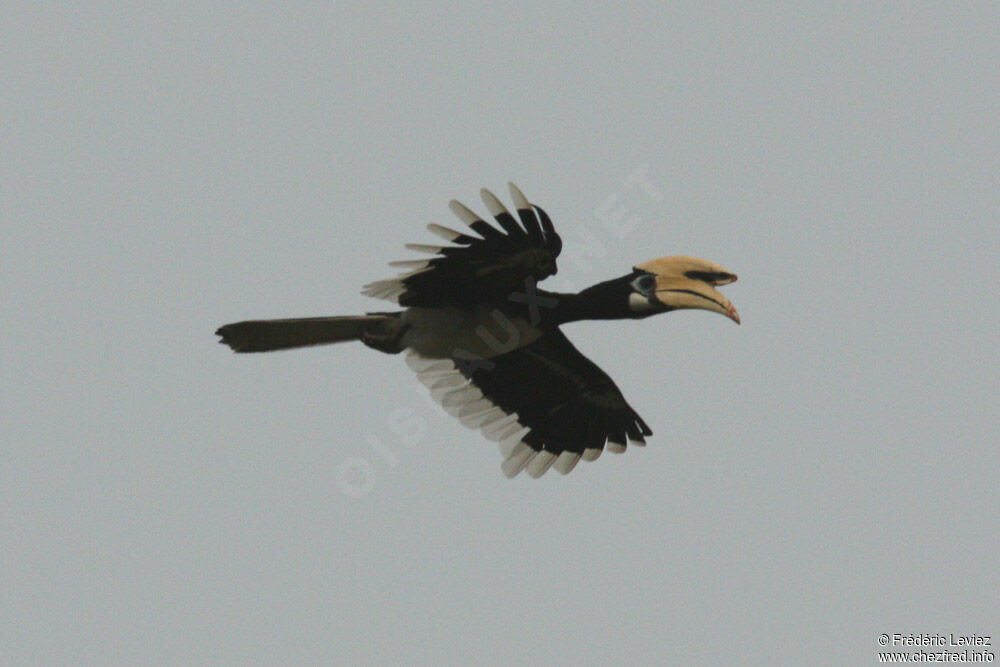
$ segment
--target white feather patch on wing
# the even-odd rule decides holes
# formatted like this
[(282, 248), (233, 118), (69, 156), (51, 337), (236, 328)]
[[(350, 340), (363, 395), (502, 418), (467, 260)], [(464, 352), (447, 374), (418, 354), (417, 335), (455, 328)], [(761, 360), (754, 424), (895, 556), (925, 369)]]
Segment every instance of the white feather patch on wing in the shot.
[(417, 269), (427, 267), (429, 260), (397, 260), (388, 262), (389, 267), (390, 266), (401, 268)]
[[(430, 359), (422, 357), (412, 350), (408, 350), (405, 358), (407, 366), (417, 373), (418, 380), (430, 389), (432, 397), (465, 426), (480, 429), (484, 437), (498, 441), (501, 453), (505, 459), (502, 468), (506, 476), (513, 477), (526, 467), (536, 455), (536, 451), (521, 440), (531, 430), (521, 424), (516, 413), (508, 413), (484, 396), (481, 390), (467, 379), (450, 359)], [(543, 458), (544, 465), (536, 464), (535, 469), (542, 473), (553, 463)]]
[(470, 226), (476, 222), (482, 221), (481, 220), (478, 215), (456, 200), (451, 200), (449, 203), (450, 210), (461, 220), (466, 224)]
[(483, 396), (481, 391), (476, 386), (468, 385), (459, 389), (453, 391), (444, 397), (443, 404), (446, 408), (456, 408), (460, 409), (473, 402), (477, 401)]
[(489, 412), (495, 410), (500, 410), (485, 398), (462, 407), (458, 415), (462, 424), (470, 428), (477, 429), (487, 417)]
[(453, 372), (434, 372), (432, 376), (437, 378), (430, 388), (434, 394), (442, 395), (467, 384), (467, 380), (460, 374)]
[(430, 389), (431, 389), (440, 381), (446, 377), (448, 377), (446, 374), (442, 374), (436, 371), (428, 371), (418, 375), (418, 381), (419, 381)]
[(510, 415), (498, 407), (494, 410), (489, 412), (484, 418), (479, 428), (483, 429), (499, 421), (504, 420)]
[(469, 428), (480, 429), (490, 423), (507, 415), (500, 408), (494, 407), (486, 411), (464, 419), (460, 417), (460, 421)]
[(510, 457), (515, 447), (520, 443), (522, 438), (529, 432), (529, 429), (522, 427), (520, 430), (498, 442), (498, 446), (501, 454), (505, 459)]
[(556, 461), (557, 457), (555, 453), (547, 451), (539, 451), (536, 455), (529, 463), (526, 467), (528, 474), (533, 478), (540, 478), (552, 465)]
[[(407, 358), (407, 362), (411, 369), (418, 373), (435, 374), (441, 375), (454, 372), (454, 364), (449, 360), (416, 358), (416, 354)], [(410, 359), (418, 359), (418, 362), (411, 363)]]
[(483, 188), (480, 192), (481, 197), (488, 209), (491, 215), (495, 217), (508, 212), (506, 208), (494, 194), (487, 189)]
[(510, 181), (508, 184), (511, 196), (517, 209), (532, 209), (531, 205), (518, 187)]
[(386, 279), (370, 283), (364, 286), (361, 293), (368, 296), (396, 301), (399, 295), (405, 291), (404, 281), (413, 276), (423, 273), (433, 268), (425, 264), (424, 265), (390, 279)]
[(379, 282), (381, 283), (374, 283), (364, 286), (361, 293), (366, 296), (398, 302), (398, 297), (402, 294), (405, 289), (402, 284), (394, 281)]
[(432, 399), (443, 407), (447, 413), (454, 417), (459, 417), (461, 410), (483, 398), (481, 391), (469, 382), (457, 369), (451, 360), (432, 360), (424, 359), (411, 352), (407, 357), (407, 365), (417, 372), (418, 380), (430, 389)]
[(438, 246), (423, 244), (411, 243), (407, 243), (404, 247), (410, 250), (432, 254), (438, 254), (443, 248), (442, 246)]
[[(479, 429), (484, 437), (497, 441), (504, 460), (501, 467), (506, 477), (514, 477), (524, 469), (533, 477), (541, 477), (551, 466), (564, 475), (572, 471), (580, 460), (593, 461), (603, 452), (600, 448), (587, 449), (583, 453), (539, 451), (524, 442), (523, 438), (530, 432), (530, 428), (521, 424), (517, 413), (508, 413), (483, 395), (482, 391), (461, 374), (453, 361), (449, 359), (427, 359), (409, 349), (406, 356), (406, 363), (417, 375), (419, 381), (430, 388), (432, 397), (464, 425), (470, 428)], [(624, 444), (608, 442), (607, 446), (610, 451), (624, 451)]]
[(517, 420), (517, 415), (507, 415), (480, 427), (484, 436), (492, 440), (500, 440), (510, 435), (518, 430), (521, 426)]
[(434, 234), (449, 241), (453, 241), (463, 235), (462, 233), (453, 229), (434, 223), (427, 224), (427, 229)]
[(560, 453), (553, 466), (553, 468), (563, 475), (565, 475), (572, 471), (576, 464), (581, 460), (582, 456), (580, 453), (565, 451)]
[(404, 360), (407, 366), (412, 370), (417, 373), (440, 364), (454, 365), (447, 360), (433, 359), (428, 359), (412, 353), (405, 355)]
[(467, 386), (451, 392), (444, 396), (441, 404), (447, 413), (453, 417), (458, 418), (460, 410), (472, 400), (476, 400), (477, 397), (481, 396), (481, 392), (476, 388), (471, 386)]
[(502, 470), (508, 478), (512, 478), (521, 472), (524, 467), (539, 453), (526, 444), (522, 442), (517, 444), (512, 453), (501, 465)]
[(443, 407), (447, 407), (445, 401), (452, 392), (463, 387), (463, 382), (464, 378), (460, 377), (446, 376), (437, 382), (431, 390), (431, 395), (434, 400)]
[(451, 376), (450, 373), (441, 371), (436, 369), (430, 369), (418, 373), (418, 381), (425, 385), (428, 389), (433, 391), (435, 385)]
[(626, 451), (626, 447), (624, 443), (620, 443), (608, 440), (606, 444), (606, 448), (609, 452), (617, 454), (622, 453)]
[(460, 414), (462, 417), (479, 415), (486, 411), (494, 409), (493, 403), (484, 397), (464, 407)]

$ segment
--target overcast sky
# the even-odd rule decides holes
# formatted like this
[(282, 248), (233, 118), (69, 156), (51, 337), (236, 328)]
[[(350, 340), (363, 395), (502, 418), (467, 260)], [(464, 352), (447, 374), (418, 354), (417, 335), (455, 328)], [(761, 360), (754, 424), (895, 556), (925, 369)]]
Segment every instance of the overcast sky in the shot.
[[(403, 10), (375, 5), (135, 5), (10, 3), (2, 11), (2, 236), (0, 656), (5, 663), (441, 662), (873, 664), (881, 633), (1000, 634), (1000, 497), (997, 492), (1000, 239), (1000, 11), (995, 3), (715, 4), (615, 4), (572, 11), (517, 4), (425, 3)], [(564, 327), (578, 348), (609, 373), (654, 432), (647, 447), (581, 464), (568, 476), (504, 478), (496, 446), (434, 406), (403, 360), (354, 344), (261, 355), (233, 355), (212, 333), (221, 323), (250, 318), (353, 314), (392, 307), (359, 295), (362, 284), (395, 274), (385, 262), (415, 257), (402, 244), (434, 242), (425, 224), (457, 225), (446, 205), (454, 197), (480, 212), (479, 187), (490, 187), (507, 202), (508, 179), (549, 212), (566, 244), (550, 289), (580, 289), (656, 257), (686, 253), (718, 262), (741, 276), (725, 290), (743, 316), (742, 327), (712, 313), (688, 311), (635, 322), (587, 322)]]

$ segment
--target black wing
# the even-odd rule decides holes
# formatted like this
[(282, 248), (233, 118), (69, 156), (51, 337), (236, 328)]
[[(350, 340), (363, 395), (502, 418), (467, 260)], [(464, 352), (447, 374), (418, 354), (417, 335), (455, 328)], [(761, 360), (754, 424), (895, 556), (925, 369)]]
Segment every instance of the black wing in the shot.
[(479, 236), (473, 236), (435, 224), (428, 225), (428, 229), (456, 245), (442, 247), (408, 243), (407, 248), (435, 254), (431, 259), (394, 262), (389, 264), (412, 269), (408, 273), (386, 280), (378, 281), (365, 286), (363, 294), (396, 301), (403, 306), (471, 305), (504, 299), (513, 292), (521, 292), (557, 271), (556, 259), (561, 249), (561, 242), (548, 215), (541, 208), (531, 205), (517, 187), (510, 183), (511, 194), (517, 208), (518, 222), (491, 192), (483, 189), (481, 196), (503, 231), (487, 223), (457, 201), (450, 202), (450, 209)]
[(408, 362), (441, 405), (468, 426), (481, 429), (487, 437), (499, 441), (505, 460), (503, 470), (510, 478), (525, 469), (535, 478), (554, 465), (560, 473), (567, 474), (581, 460), (595, 460), (607, 445), (608, 450), (617, 453), (625, 451), (627, 442), (642, 446), (651, 430), (627, 402), (611, 378), (575, 348), (558, 329), (550, 329), (537, 342), (491, 359), (471, 360), (458, 359), (428, 360), (411, 353)]

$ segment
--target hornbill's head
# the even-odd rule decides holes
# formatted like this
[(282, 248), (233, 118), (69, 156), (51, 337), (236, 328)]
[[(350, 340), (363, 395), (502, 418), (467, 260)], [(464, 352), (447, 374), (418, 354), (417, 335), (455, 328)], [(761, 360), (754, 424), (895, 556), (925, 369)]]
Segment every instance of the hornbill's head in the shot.
[(697, 258), (681, 256), (672, 256), (649, 261), (634, 267), (635, 276), (630, 284), (632, 291), (629, 297), (629, 308), (638, 316), (678, 309), (703, 309), (723, 314), (739, 324), (740, 319), (734, 305), (714, 287), (737, 281), (736, 275), (717, 264)]

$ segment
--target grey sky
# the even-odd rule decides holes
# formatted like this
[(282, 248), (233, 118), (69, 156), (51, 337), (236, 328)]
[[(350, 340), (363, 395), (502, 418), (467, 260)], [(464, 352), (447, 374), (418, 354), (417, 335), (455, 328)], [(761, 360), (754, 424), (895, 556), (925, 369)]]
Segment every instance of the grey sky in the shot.
[[(998, 638), (1000, 499), (997, 492), (1000, 109), (1000, 10), (992, 3), (870, 3), (824, 8), (807, 3), (620, 5), (571, 11), (516, 5), (425, 4), (404, 10), (358, 5), (201, 6), (169, 3), (142, 8), (94, 4), (75, 10), (15, 2), (2, 13), (2, 347), (0, 655), (5, 663), (562, 662), (864, 664), (876, 662), (880, 633), (988, 634)], [(359, 294), (362, 284), (394, 274), (387, 261), (412, 258), (403, 243), (432, 241), (426, 223), (455, 224), (446, 205), (454, 197), (480, 212), (479, 187), (505, 194), (508, 179), (549, 212), (566, 245), (550, 289), (580, 289), (656, 257), (688, 253), (720, 263), (741, 276), (727, 291), (744, 325), (704, 312), (681, 312), (638, 322), (586, 322), (565, 327), (570, 340), (612, 376), (655, 433), (646, 448), (580, 465), (570, 476), (504, 479), (496, 446), (441, 412), (402, 361), (356, 344), (242, 357), (215, 343), (214, 328), (238, 319), (356, 313), (388, 307)]]

